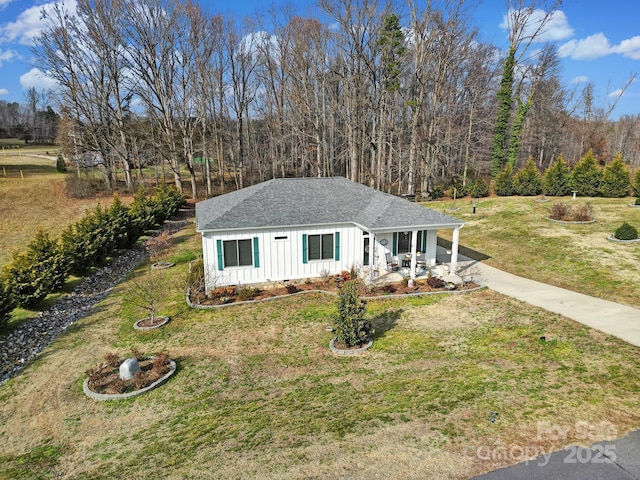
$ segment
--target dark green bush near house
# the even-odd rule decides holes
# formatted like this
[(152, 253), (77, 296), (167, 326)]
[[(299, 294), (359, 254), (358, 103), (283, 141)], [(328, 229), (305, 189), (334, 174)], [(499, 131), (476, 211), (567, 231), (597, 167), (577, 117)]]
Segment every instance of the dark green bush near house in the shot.
[(439, 199), (445, 196), (445, 190), (443, 186), (441, 185), (437, 185), (433, 187), (433, 188), (429, 193), (430, 198), (434, 200)]
[(496, 176), (494, 183), (494, 192), (499, 196), (509, 196), (514, 195), (515, 191), (514, 186), (513, 170), (511, 164), (507, 164), (505, 168)]
[(571, 188), (569, 183), (571, 172), (561, 154), (558, 158), (545, 172), (543, 182), (543, 188), (546, 195), (555, 196), (565, 196), (571, 194)]
[(351, 280), (343, 284), (340, 289), (338, 303), (337, 301), (338, 312), (334, 317), (335, 333), (337, 342), (341, 345), (348, 347), (360, 345), (366, 342), (374, 332), (371, 322), (364, 318), (366, 310), (366, 303), (360, 298), (359, 291), (359, 280)]
[(636, 197), (635, 204), (636, 205), (640, 205), (640, 197), (638, 197), (637, 199)]
[(591, 149), (575, 166), (570, 177), (570, 185), (571, 189), (577, 191), (580, 196), (589, 196), (593, 197), (599, 194), (602, 175), (601, 171), (597, 165), (596, 160)]
[(617, 228), (614, 234), (614, 238), (621, 240), (634, 240), (638, 238), (638, 231), (635, 227), (631, 225), (626, 222), (624, 222), (621, 226)]
[(0, 278), (0, 329), (5, 327), (10, 317), (11, 312), (15, 308), (16, 304), (15, 300), (11, 291), (9, 283), (6, 278)]
[(138, 237), (132, 234), (135, 229), (131, 229), (132, 220), (128, 209), (121, 201), (118, 195), (116, 194), (108, 211), (108, 215), (111, 226), (112, 234), (116, 249), (122, 249), (134, 243)]
[(155, 225), (155, 218), (154, 209), (155, 207), (147, 196), (142, 186), (134, 196), (134, 199), (129, 208), (129, 212), (133, 222), (132, 227), (133, 231), (132, 234), (137, 238), (147, 230), (151, 228)]
[(60, 153), (57, 157), (56, 162), (56, 170), (60, 173), (66, 173), (67, 171), (67, 167), (65, 162), (64, 159)]
[(487, 184), (484, 179), (480, 177), (472, 181), (468, 186), (468, 191), (469, 195), (473, 198), (477, 198), (486, 197), (489, 195), (489, 188)]
[(621, 154), (617, 154), (613, 160), (613, 161), (606, 165), (602, 172), (602, 177), (599, 189), (602, 196), (607, 197), (619, 198), (627, 196), (629, 192), (630, 182), (630, 176), (628, 168), (623, 162)]
[(533, 160), (530, 158), (523, 167), (514, 175), (513, 185), (515, 194), (523, 196), (534, 196), (542, 193), (543, 185), (542, 175), (540, 173)]

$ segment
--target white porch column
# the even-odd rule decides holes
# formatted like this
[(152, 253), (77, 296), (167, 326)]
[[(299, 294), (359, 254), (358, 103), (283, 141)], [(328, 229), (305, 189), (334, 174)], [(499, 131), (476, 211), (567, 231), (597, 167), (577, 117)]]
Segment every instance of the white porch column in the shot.
[(377, 264), (377, 258), (378, 258), (377, 254), (376, 235), (373, 233), (369, 232), (369, 275), (370, 281), (374, 280), (375, 276), (374, 272), (379, 268)]
[(456, 227), (453, 232), (452, 247), (451, 251), (450, 274), (455, 275), (457, 271), (458, 252), (459, 244), (459, 239), (460, 227)]
[(417, 243), (418, 231), (413, 231), (411, 237), (412, 238), (411, 243), (411, 247), (410, 270), (410, 281), (409, 285), (412, 286), (414, 285), (416, 271), (417, 261), (417, 254), (416, 256), (417, 248)]

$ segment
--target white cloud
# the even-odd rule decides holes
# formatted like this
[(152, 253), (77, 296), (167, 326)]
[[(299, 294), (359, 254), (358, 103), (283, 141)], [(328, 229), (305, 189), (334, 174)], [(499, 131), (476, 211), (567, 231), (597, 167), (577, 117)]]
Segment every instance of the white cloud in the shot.
[[(538, 32), (535, 41), (539, 43), (553, 42), (573, 37), (574, 31), (569, 24), (566, 16), (563, 11), (557, 10), (551, 13), (544, 26), (540, 29), (540, 26), (548, 13), (541, 9), (534, 9), (528, 18), (527, 23), (524, 29), (524, 37), (529, 38)], [(513, 18), (528, 15), (528, 12), (511, 9), (504, 15), (500, 28), (505, 30), (509, 30), (512, 24)]]
[(571, 83), (578, 84), (583, 83), (587, 83), (589, 82), (589, 78), (586, 76), (577, 76), (572, 79)]
[(0, 66), (2, 66), (4, 62), (8, 62), (13, 60), (22, 58), (20, 54), (14, 50), (0, 50)]
[[(50, 2), (40, 5), (35, 5), (23, 11), (14, 22), (9, 22), (0, 26), (0, 39), (5, 42), (17, 42), (23, 45), (30, 46), (34, 44), (34, 38), (38, 36), (44, 27), (42, 16), (43, 9), (53, 8), (56, 2)], [(77, 3), (76, 0), (65, 2), (65, 7), (71, 12), (75, 12)]]
[(613, 52), (612, 48), (606, 36), (602, 33), (598, 33), (581, 40), (572, 40), (559, 47), (558, 54), (560, 58), (569, 57), (575, 60), (590, 60), (599, 58), (607, 55)]
[(25, 90), (33, 87), (40, 91), (43, 90), (55, 89), (58, 85), (56, 81), (47, 75), (37, 68), (32, 68), (30, 71), (20, 77), (20, 84)]
[(4, 88), (0, 88), (0, 95), (6, 95), (10, 92), (8, 90)]
[(617, 46), (613, 47), (613, 52), (621, 54), (624, 56), (636, 60), (640, 60), (640, 36), (635, 36), (629, 39), (624, 40)]
[(4, 9), (4, 8), (10, 4), (13, 0), (0, 0), (0, 10)]
[(621, 97), (624, 91), (623, 89), (617, 89), (607, 94), (608, 97), (614, 97), (616, 98)]

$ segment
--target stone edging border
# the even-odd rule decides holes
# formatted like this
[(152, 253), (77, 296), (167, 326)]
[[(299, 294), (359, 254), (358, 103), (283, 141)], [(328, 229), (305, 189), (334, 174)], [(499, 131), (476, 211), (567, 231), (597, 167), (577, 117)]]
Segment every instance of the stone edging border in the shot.
[(151, 268), (153, 269), (160, 270), (170, 268), (174, 266), (175, 264), (176, 263), (168, 262), (159, 262), (152, 264)]
[(591, 224), (596, 222), (596, 221), (595, 217), (588, 221), (568, 221), (553, 219), (549, 217), (545, 217), (547, 220), (555, 223), (566, 224)]
[(83, 383), (83, 390), (86, 396), (98, 401), (119, 400), (130, 398), (143, 394), (158, 387), (164, 383), (176, 372), (177, 366), (175, 361), (171, 359), (168, 359), (170, 363), (170, 370), (165, 375), (154, 382), (150, 385), (139, 390), (127, 393), (119, 394), (103, 394), (91, 391), (88, 386), (89, 378), (87, 377)]
[[(218, 305), (202, 305), (191, 302), (190, 297), (190, 290), (186, 294), (186, 303), (190, 308), (201, 309), (212, 309), (223, 308), (275, 300), (286, 298), (293, 296), (312, 293), (322, 293), (337, 297), (339, 293), (323, 290), (315, 289), (313, 290), (305, 290), (291, 294), (275, 296), (257, 300), (250, 300)], [(402, 294), (387, 294), (375, 296), (361, 296), (360, 298), (367, 301), (402, 298), (444, 294), (462, 294), (475, 291), (486, 288), (486, 286), (480, 286), (464, 290), (449, 290), (425, 292), (408, 293)]]
[(610, 234), (607, 238), (607, 240), (614, 243), (627, 244), (636, 243), (640, 242), (640, 236), (636, 239), (628, 240), (624, 240), (615, 238), (613, 234)]
[(160, 324), (148, 327), (145, 327), (139, 326), (139, 322), (140, 323), (150, 318), (151, 317), (146, 317), (142, 319), (138, 320), (134, 323), (134, 329), (141, 331), (146, 331), (156, 329), (161, 327), (167, 324), (170, 320), (170, 318), (166, 316), (157, 316), (154, 318), (160, 318), (164, 319)]
[(373, 340), (369, 339), (366, 345), (357, 349), (344, 350), (336, 348), (335, 345), (336, 337), (333, 337), (329, 344), (330, 349), (334, 354), (344, 356), (356, 355), (365, 351), (369, 349), (373, 344)]
[(636, 207), (640, 208), (640, 205), (638, 205), (634, 203), (629, 203), (628, 206), (631, 207)]

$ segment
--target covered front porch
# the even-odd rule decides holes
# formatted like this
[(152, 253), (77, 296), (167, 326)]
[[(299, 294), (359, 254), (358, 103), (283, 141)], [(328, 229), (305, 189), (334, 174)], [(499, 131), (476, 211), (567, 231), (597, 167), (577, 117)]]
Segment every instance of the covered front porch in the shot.
[(440, 226), (440, 228), (451, 228), (453, 231), (451, 247), (448, 251), (437, 246), (437, 229), (429, 228), (419, 229), (415, 228), (390, 231), (366, 232), (365, 249), (372, 244), (371, 254), (365, 256), (364, 271), (366, 277), (371, 283), (383, 276), (394, 276), (400, 278), (408, 278), (411, 286), (417, 278), (432, 275), (441, 276), (456, 275), (458, 266), (459, 234), (463, 224), (447, 226)]

